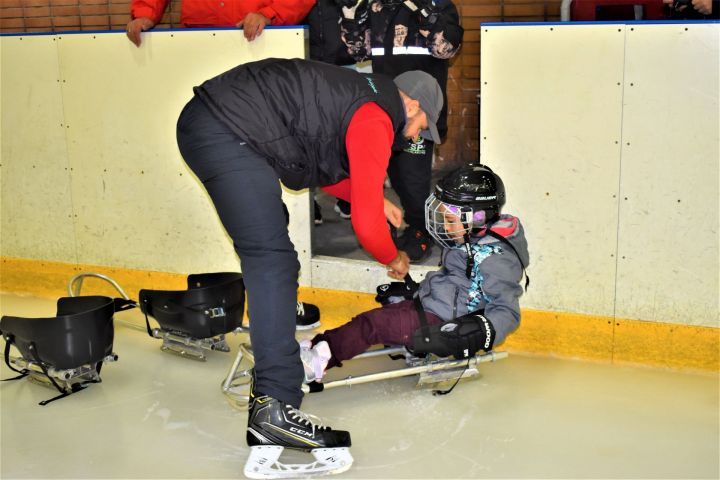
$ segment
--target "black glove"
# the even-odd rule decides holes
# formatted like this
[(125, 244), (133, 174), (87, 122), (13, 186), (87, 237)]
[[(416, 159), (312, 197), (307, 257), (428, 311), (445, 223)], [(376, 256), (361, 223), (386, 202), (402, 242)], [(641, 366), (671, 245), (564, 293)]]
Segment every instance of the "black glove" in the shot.
[(463, 359), (473, 357), (479, 350), (488, 351), (492, 349), (496, 334), (494, 327), (490, 321), (480, 312), (476, 312), (445, 322), (428, 327), (426, 331), (419, 329), (413, 335), (413, 352), (417, 354), (422, 353), (432, 353), (441, 357), (453, 355), (456, 359)]
[(405, 300), (411, 300), (418, 288), (418, 284), (411, 282), (391, 282), (393, 283), (379, 285), (377, 288), (377, 293), (375, 300), (382, 305), (385, 305), (399, 302)]
[[(496, 332), (491, 322), (483, 315), (479, 313), (465, 315), (450, 322), (446, 322), (440, 330), (442, 335), (445, 336), (449, 344), (453, 350), (456, 358), (467, 358), (474, 355), (480, 350), (487, 351), (491, 350), (495, 340)], [(457, 324), (456, 328), (449, 327), (452, 323)], [(458, 356), (462, 353), (462, 357)]]

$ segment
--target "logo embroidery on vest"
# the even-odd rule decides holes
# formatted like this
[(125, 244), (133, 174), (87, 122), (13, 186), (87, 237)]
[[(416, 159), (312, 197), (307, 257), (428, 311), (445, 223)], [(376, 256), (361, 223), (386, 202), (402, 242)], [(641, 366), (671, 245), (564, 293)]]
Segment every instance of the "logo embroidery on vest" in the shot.
[(416, 155), (424, 155), (426, 151), (425, 138), (419, 137), (417, 142), (411, 142), (408, 147), (404, 149), (405, 152)]

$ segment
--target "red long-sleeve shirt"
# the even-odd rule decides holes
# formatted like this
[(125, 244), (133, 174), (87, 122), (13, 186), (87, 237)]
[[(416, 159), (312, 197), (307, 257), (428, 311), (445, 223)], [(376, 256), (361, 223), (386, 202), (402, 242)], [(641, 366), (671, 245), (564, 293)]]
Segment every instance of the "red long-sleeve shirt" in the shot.
[(323, 191), (351, 203), (351, 222), (356, 235), (362, 247), (380, 263), (388, 265), (397, 255), (397, 250), (391, 237), (384, 211), (384, 196), (383, 187), (394, 137), (392, 122), (386, 112), (373, 102), (361, 106), (353, 116), (348, 128), (345, 141), (349, 162), (350, 177), (335, 184), (322, 187)]
[[(181, 23), (187, 27), (227, 27), (234, 26), (249, 13), (254, 12), (259, 13), (271, 20), (271, 25), (297, 25), (306, 17), (316, 0), (182, 0), (181, 5)], [(159, 24), (169, 0), (131, 0), (131, 12), (132, 18), (147, 17)]]

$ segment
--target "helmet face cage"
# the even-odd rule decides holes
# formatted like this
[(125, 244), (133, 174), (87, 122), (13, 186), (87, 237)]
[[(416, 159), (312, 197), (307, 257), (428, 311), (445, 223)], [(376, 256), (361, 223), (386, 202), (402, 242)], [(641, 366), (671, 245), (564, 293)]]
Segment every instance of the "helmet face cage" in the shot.
[(448, 248), (457, 247), (465, 243), (466, 236), (475, 228), (486, 223), (486, 214), (485, 210), (474, 211), (472, 207), (465, 205), (456, 205), (439, 201), (435, 194), (431, 194), (425, 202), (425, 221), (427, 231), (439, 245)]

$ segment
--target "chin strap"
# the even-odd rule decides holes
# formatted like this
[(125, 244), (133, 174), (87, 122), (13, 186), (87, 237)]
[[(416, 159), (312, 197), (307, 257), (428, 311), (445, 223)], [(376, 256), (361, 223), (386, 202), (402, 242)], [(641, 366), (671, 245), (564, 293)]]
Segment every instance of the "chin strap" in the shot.
[(474, 256), (472, 250), (469, 233), (466, 232), (463, 237), (464, 239), (464, 246), (466, 251), (467, 257), (466, 272), (466, 276), (468, 279), (472, 279), (472, 273), (474, 266)]

